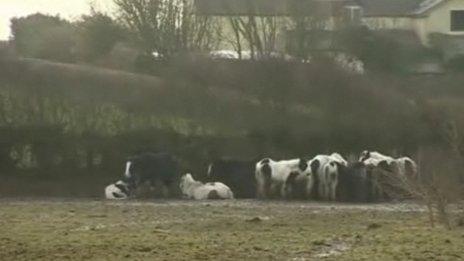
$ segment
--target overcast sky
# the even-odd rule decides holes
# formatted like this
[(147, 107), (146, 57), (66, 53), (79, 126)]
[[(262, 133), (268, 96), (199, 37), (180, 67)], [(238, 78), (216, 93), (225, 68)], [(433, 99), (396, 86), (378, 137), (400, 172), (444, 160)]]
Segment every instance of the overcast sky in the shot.
[(26, 16), (30, 14), (39, 12), (54, 15), (59, 15), (64, 18), (70, 19), (74, 19), (85, 13), (89, 13), (91, 4), (93, 4), (98, 10), (111, 11), (111, 6), (112, 0), (0, 0), (0, 40), (5, 40), (9, 38), (10, 34), (9, 26), (11, 17)]

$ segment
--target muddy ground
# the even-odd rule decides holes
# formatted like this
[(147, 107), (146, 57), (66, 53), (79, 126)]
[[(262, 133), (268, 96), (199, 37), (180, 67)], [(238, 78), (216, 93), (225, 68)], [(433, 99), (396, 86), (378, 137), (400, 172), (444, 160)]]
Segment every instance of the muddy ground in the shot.
[(198, 260), (464, 260), (464, 227), (457, 227), (450, 231), (440, 227), (430, 228), (423, 207), (413, 204), (381, 204), (359, 205), (274, 201), (241, 200), (213, 202), (175, 201), (128, 201), (120, 202), (93, 200), (44, 199), (2, 199), (0, 203), (0, 260)]

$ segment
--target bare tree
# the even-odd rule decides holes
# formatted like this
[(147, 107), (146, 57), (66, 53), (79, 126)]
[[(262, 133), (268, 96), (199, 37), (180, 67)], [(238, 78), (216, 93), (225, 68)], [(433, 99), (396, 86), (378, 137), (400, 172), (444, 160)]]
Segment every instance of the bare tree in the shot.
[(251, 15), (245, 17), (241, 16), (229, 17), (228, 20), (234, 36), (234, 40), (232, 44), (241, 58), (243, 48), (242, 41), (247, 44), (250, 51), (251, 59), (263, 58), (270, 57), (272, 53), (276, 50), (276, 44), (278, 29), (278, 25), (277, 18), (268, 16), (264, 17)]
[(117, 7), (119, 15), (123, 22), (136, 33), (143, 46), (144, 50), (148, 53), (157, 52), (163, 57), (167, 58), (177, 53), (184, 52), (211, 50), (218, 42), (219, 23), (215, 22), (213, 17), (195, 15), (193, 11), (193, 2), (185, 0), (114, 0)]
[(240, 60), (242, 59), (242, 38), (240, 28), (240, 23), (239, 21), (240, 17), (236, 17), (230, 16), (228, 19), (229, 24), (232, 30), (232, 39), (228, 40), (232, 45), (235, 50), (237, 53)]
[(291, 17), (291, 29), (287, 32), (289, 39), (290, 43), (289, 48), (289, 52), (297, 57), (302, 59), (306, 59), (309, 57), (312, 50), (315, 49), (315, 46), (326, 26), (326, 22), (322, 17), (315, 15), (295, 15)]
[(406, 198), (415, 199), (425, 204), (427, 208), (430, 225), (434, 227), (437, 221), (448, 229), (452, 229), (453, 212), (449, 210), (453, 204), (459, 203), (461, 186), (458, 181), (456, 175), (461, 169), (459, 160), (452, 151), (440, 149), (436, 147), (428, 148), (421, 148), (419, 155), (419, 169), (420, 173), (414, 178), (398, 173), (394, 171), (390, 172), (383, 171), (379, 172), (380, 186), (387, 195), (391, 198), (398, 199), (402, 199)]

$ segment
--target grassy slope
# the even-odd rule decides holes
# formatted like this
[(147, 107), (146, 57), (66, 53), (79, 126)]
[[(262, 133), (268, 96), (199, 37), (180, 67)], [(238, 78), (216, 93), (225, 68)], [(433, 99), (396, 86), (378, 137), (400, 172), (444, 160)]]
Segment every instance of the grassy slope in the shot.
[[(160, 73), (166, 80), (154, 77), (81, 65), (63, 64), (31, 59), (0, 60), (0, 80), (3, 76), (12, 89), (24, 89), (29, 96), (52, 97), (69, 101), (80, 110), (105, 105), (114, 105), (123, 118), (141, 118), (135, 123), (124, 122), (120, 128), (141, 122), (150, 127), (162, 125), (164, 129), (174, 129), (182, 133), (194, 133), (233, 136), (242, 135), (249, 132), (262, 132), (270, 137), (282, 134), (303, 140), (311, 140), (312, 148), (316, 142), (319, 150), (328, 148), (321, 143), (343, 144), (347, 148), (361, 142), (391, 147), (403, 133), (404, 127), (395, 121), (407, 121), (415, 112), (403, 95), (393, 90), (390, 85), (380, 79), (369, 80), (347, 74), (326, 65), (314, 66), (278, 62), (258, 63), (229, 63), (197, 61), (192, 63), (185, 61), (164, 66), (160, 64)], [(371, 138), (369, 133), (386, 127), (397, 130), (383, 142), (373, 141), (376, 137)], [(147, 124), (154, 119), (146, 119), (141, 116), (154, 117), (162, 120), (159, 124)], [(339, 132), (341, 128), (352, 132), (346, 137), (340, 137), (347, 132)]]
[[(0, 205), (0, 260), (7, 260), (78, 260), (82, 259), (117, 260), (125, 259), (140, 260), (317, 260), (325, 256), (329, 260), (456, 260), (464, 258), (464, 228), (447, 231), (441, 228), (432, 229), (428, 228), (425, 215), (405, 207), (390, 205), (386, 206), (333, 205), (279, 202), (261, 202), (247, 201), (198, 203), (182, 201), (153, 203), (145, 202), (88, 202), (2, 201)], [(396, 208), (403, 211), (391, 211)]]
[[(81, 115), (95, 107), (105, 105), (115, 105), (118, 113), (127, 118), (146, 117), (138, 121), (145, 122), (145, 128), (154, 127), (172, 130), (184, 134), (196, 133), (203, 134), (242, 135), (245, 127), (254, 122), (254, 118), (268, 117), (279, 110), (271, 104), (261, 102), (255, 96), (246, 94), (240, 91), (222, 88), (208, 88), (204, 85), (199, 86), (188, 82), (180, 84), (165, 81), (157, 77), (84, 65), (59, 63), (36, 59), (20, 58), (7, 60), (0, 58), (0, 89), (9, 94), (14, 90), (21, 90), (30, 97), (62, 99), (69, 103), (70, 109), (76, 109)], [(307, 109), (304, 104), (294, 104), (289, 108), (293, 113), (295, 118), (308, 116)]]

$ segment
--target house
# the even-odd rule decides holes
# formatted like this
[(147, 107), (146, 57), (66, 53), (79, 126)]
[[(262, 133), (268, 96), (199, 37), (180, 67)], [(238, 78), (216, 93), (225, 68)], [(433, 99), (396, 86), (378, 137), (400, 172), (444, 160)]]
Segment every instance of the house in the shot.
[[(437, 47), (443, 51), (445, 59), (449, 59), (457, 55), (464, 54), (464, 0), (194, 0), (197, 14), (223, 17), (238, 16), (246, 17), (257, 16), (271, 16), (278, 17), (280, 30), (292, 33), (292, 28), (289, 27), (289, 17), (302, 16), (315, 17), (324, 22), (323, 31), (327, 32), (336, 31), (347, 24), (352, 23), (362, 24), (373, 30), (399, 32), (403, 35), (410, 34), (409, 39), (416, 39), (422, 45), (428, 47)], [(286, 37), (290, 34), (280, 33), (280, 37)]]
[[(194, 0), (197, 15), (212, 16), (222, 20), (224, 35), (228, 36), (234, 34), (228, 19), (233, 17), (241, 19), (246, 22), (250, 19), (256, 19), (256, 24), (260, 25), (263, 20), (272, 17), (276, 27), (275, 40), (272, 51), (281, 52), (288, 52), (288, 49), (295, 45), (294, 40), (298, 35), (307, 34), (317, 35), (317, 37), (311, 37), (311, 48), (320, 49), (324, 49), (331, 48), (332, 44), (331, 33), (335, 31), (340, 25), (345, 14), (346, 10), (345, 5), (349, 4), (356, 5), (355, 0)], [(311, 17), (311, 21), (307, 21), (304, 27), (303, 32), (296, 30), (296, 20), (301, 17)], [(230, 46), (222, 46), (222, 48), (230, 48)]]
[(362, 22), (370, 28), (374, 30), (383, 30), (388, 29), (403, 30), (407, 30), (415, 33), (420, 40), (422, 44), (429, 47), (435, 45), (434, 40), (437, 36), (445, 39), (449, 41), (461, 40), (464, 36), (464, 0), (357, 0), (359, 7), (362, 8), (363, 15)]
[(198, 14), (222, 16), (240, 15), (245, 16), (251, 15), (262, 16), (288, 16), (297, 14), (302, 15), (313, 15), (317, 12), (324, 15), (329, 16), (331, 15), (338, 16), (344, 7), (348, 10), (357, 9), (359, 5), (358, 0), (194, 0), (196, 9)]

